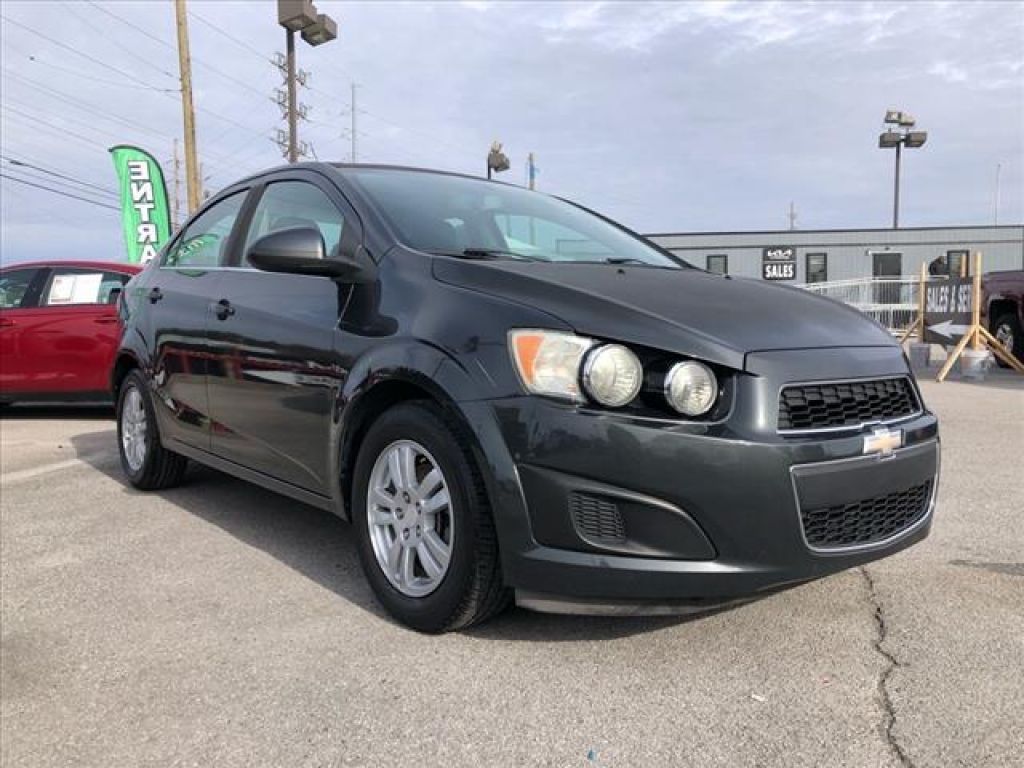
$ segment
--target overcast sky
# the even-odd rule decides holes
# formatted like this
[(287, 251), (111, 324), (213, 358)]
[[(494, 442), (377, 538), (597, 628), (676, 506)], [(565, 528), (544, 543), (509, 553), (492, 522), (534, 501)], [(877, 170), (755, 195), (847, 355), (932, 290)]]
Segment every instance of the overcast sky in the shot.
[[(1024, 222), (1024, 3), (561, 3), (463, 2), (402, 4), (317, 1), (318, 9), (339, 21), (338, 40), (316, 49), (298, 43), (299, 66), (313, 73), (301, 97), (311, 110), (300, 134), (324, 161), (350, 159), (351, 82), (357, 82), (357, 159), (481, 173), (490, 141), (501, 138), (513, 164), (501, 179), (524, 184), (527, 152), (536, 153), (539, 189), (579, 200), (642, 232), (785, 229), (792, 200), (800, 228), (883, 227), (891, 222), (893, 153), (876, 148), (886, 108), (907, 109), (930, 134), (926, 147), (905, 153), (901, 223), (908, 226), (993, 223), (996, 167), (1001, 164), (1000, 224)], [(170, 187), (172, 141), (182, 133), (172, 1), (135, 2), (5, 2), (2, 11), (2, 173), (114, 205), (115, 174), (106, 148), (117, 143), (136, 143), (162, 160)], [(188, 1), (199, 153), (211, 192), (250, 172), (282, 162), (272, 137), (284, 125), (272, 93), (282, 80), (271, 60), (285, 45), (274, 4)], [(122, 259), (119, 212), (46, 192), (2, 178), (2, 262), (54, 257)], [(8, 162), (13, 157), (94, 185), (89, 188)]]

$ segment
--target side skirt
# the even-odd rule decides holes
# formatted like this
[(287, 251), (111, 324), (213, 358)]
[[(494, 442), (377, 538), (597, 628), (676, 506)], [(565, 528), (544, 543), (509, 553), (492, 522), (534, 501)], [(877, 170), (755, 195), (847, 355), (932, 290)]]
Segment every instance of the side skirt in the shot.
[(183, 443), (174, 438), (163, 441), (167, 449), (187, 457), (199, 463), (280, 494), (340, 516), (345, 517), (329, 497), (321, 495), (282, 481), (217, 456), (208, 452)]

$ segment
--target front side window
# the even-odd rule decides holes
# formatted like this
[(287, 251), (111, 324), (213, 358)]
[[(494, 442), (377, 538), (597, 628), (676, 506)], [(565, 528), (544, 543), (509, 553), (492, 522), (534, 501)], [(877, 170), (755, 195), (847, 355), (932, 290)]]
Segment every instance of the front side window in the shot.
[(827, 253), (806, 253), (806, 284), (823, 282), (827, 281)]
[(248, 191), (241, 191), (221, 200), (205, 211), (188, 225), (182, 235), (166, 252), (161, 262), (161, 266), (176, 267), (207, 267), (226, 266), (229, 256), (227, 249), (232, 230), (246, 197)]
[(38, 269), (14, 269), (0, 274), (0, 309), (14, 309), (21, 308), (26, 302), (31, 284), (38, 273)]
[(480, 252), (499, 258), (566, 263), (630, 263), (667, 268), (686, 268), (684, 264), (642, 239), (581, 208), (553, 197), (518, 187), (458, 176), (423, 172), (365, 168), (347, 171), (346, 175), (370, 201), (404, 244), (420, 251), (452, 255), (473, 255)]
[(267, 186), (254, 213), (246, 240), (245, 253), (257, 239), (273, 232), (292, 228), (316, 228), (323, 237), (327, 255), (332, 256), (338, 252), (344, 227), (344, 217), (337, 207), (322, 190), (310, 183), (297, 181), (273, 182)]
[(42, 299), (41, 306), (52, 307), (83, 305), (107, 304), (116, 299), (117, 293), (131, 277), (125, 274), (84, 269), (58, 268), (53, 271)]

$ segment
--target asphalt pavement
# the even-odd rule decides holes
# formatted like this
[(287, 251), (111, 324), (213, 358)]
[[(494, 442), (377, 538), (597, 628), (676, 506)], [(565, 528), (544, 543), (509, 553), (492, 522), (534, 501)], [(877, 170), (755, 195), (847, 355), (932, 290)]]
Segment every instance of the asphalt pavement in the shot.
[(102, 409), (9, 409), (0, 422), (0, 765), (15, 766), (757, 766), (1020, 766), (1024, 759), (1024, 382), (1000, 373), (982, 384), (923, 382), (926, 401), (941, 417), (944, 465), (932, 537), (897, 556), (743, 606), (702, 617), (642, 619), (546, 616), (517, 609), (478, 629), (442, 636), (422, 636), (396, 625), (378, 608), (360, 572), (349, 527), (332, 516), (203, 468), (192, 467), (184, 487), (152, 495), (127, 488), (117, 462), (111, 413)]

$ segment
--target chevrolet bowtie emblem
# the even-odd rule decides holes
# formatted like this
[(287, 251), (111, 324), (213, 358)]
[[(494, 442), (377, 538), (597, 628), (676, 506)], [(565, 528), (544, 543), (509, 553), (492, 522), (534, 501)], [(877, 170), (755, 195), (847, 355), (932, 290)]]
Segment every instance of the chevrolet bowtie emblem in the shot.
[(903, 434), (902, 430), (891, 431), (885, 426), (875, 428), (870, 435), (864, 435), (863, 454), (879, 454), (884, 457), (890, 456), (893, 451), (903, 446)]

